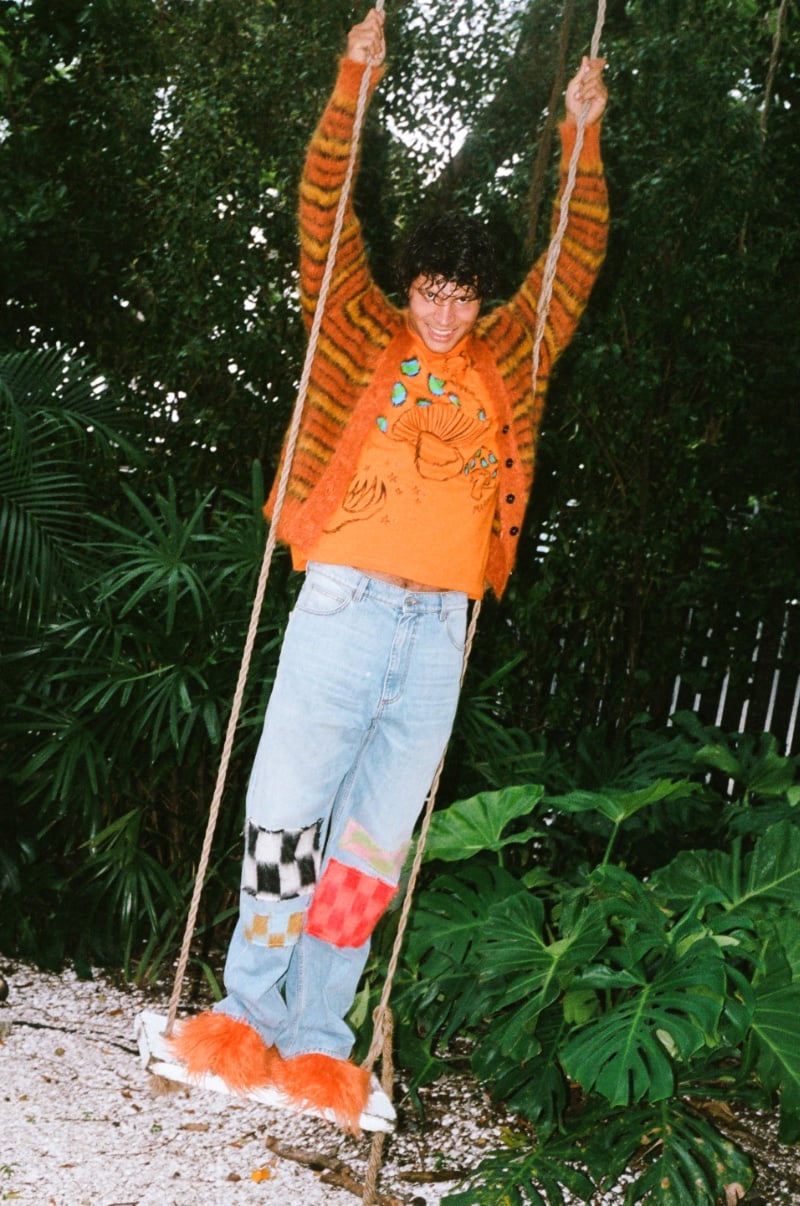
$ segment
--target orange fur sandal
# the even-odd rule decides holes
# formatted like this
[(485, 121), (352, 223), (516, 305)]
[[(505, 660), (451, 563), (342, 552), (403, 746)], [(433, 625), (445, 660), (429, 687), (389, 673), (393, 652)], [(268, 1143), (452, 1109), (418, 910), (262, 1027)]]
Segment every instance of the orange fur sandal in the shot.
[(169, 1041), (169, 1046), (178, 1060), (185, 1065), (191, 1077), (199, 1078), (207, 1072), (219, 1076), (232, 1091), (241, 1094), (274, 1082), (274, 1067), (281, 1062), (276, 1048), (266, 1045), (258, 1033), (248, 1024), (225, 1014), (208, 1011), (181, 1021)]
[(331, 1111), (341, 1129), (356, 1137), (361, 1135), (360, 1118), (370, 1097), (370, 1071), (347, 1061), (320, 1054), (304, 1054), (277, 1062), (273, 1070), (274, 1083), (299, 1109), (312, 1109), (322, 1112)]

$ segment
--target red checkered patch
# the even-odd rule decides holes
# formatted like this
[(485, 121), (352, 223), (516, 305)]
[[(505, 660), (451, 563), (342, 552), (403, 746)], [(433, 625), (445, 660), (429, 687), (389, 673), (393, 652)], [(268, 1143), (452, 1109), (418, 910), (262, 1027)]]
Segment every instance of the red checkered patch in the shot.
[(359, 947), (368, 939), (397, 889), (391, 885), (332, 859), (324, 872), (315, 892), (312, 904), (307, 916), (305, 928), (310, 935), (338, 947)]

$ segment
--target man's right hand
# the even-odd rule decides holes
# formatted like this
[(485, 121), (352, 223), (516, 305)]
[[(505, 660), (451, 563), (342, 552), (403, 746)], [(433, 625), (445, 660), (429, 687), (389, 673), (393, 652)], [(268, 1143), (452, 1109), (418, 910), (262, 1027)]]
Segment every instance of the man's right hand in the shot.
[(354, 26), (350, 31), (347, 41), (346, 57), (355, 61), (378, 66), (383, 63), (385, 56), (384, 21), (385, 17), (384, 12), (373, 8), (362, 22)]

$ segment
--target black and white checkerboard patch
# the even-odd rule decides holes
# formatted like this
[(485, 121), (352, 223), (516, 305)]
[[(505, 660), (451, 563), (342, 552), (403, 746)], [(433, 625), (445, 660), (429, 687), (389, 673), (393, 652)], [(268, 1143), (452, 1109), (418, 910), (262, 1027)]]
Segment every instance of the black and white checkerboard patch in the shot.
[(245, 830), (245, 849), (242, 885), (243, 890), (261, 900), (286, 900), (313, 893), (319, 874), (322, 819), (303, 829), (271, 831), (258, 826), (248, 819)]

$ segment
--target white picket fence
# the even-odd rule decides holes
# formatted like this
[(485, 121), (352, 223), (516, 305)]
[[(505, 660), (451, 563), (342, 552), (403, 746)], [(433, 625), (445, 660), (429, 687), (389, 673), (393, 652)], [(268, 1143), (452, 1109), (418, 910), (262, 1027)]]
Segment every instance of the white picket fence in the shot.
[[(798, 729), (798, 714), (800, 710), (800, 601), (793, 600), (786, 604), (782, 620), (772, 624), (759, 621), (752, 638), (752, 655), (747, 673), (732, 674), (729, 669), (722, 672), (714, 683), (697, 692), (686, 683), (686, 673), (679, 673), (675, 679), (669, 713), (685, 708), (697, 712), (705, 722), (729, 732), (771, 732), (777, 739), (782, 753), (789, 755), (800, 753), (800, 733)], [(713, 629), (705, 633), (709, 648), (718, 642)], [(702, 659), (701, 670), (708, 665), (708, 656)]]

